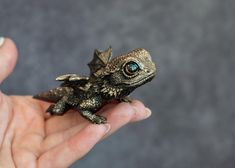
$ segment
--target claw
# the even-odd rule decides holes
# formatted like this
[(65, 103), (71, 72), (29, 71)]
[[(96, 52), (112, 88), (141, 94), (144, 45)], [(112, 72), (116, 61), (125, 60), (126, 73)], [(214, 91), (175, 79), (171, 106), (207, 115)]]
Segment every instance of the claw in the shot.
[(97, 124), (103, 124), (107, 123), (107, 119), (105, 117), (97, 115), (96, 114), (92, 120), (91, 119), (92, 123)]

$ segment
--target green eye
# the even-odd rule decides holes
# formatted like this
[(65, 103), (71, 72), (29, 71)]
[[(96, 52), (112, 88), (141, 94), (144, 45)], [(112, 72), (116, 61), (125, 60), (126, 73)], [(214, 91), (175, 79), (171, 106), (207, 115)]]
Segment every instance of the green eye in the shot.
[(132, 61), (130, 62), (129, 62), (125, 65), (124, 69), (125, 68), (124, 70), (127, 75), (134, 75), (134, 73), (138, 71), (140, 68), (138, 64)]

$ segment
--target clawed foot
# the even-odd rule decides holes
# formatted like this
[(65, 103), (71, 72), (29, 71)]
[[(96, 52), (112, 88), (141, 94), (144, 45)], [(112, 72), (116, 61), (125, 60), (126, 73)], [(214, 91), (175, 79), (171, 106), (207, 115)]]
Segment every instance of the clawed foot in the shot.
[(107, 120), (105, 117), (98, 115), (93, 114), (93, 117), (90, 121), (95, 124), (104, 124), (108, 121)]
[(48, 109), (45, 111), (51, 114), (52, 115), (63, 115), (64, 114), (64, 110), (60, 108), (55, 108), (57, 107), (53, 104), (51, 105), (50, 105)]
[(91, 122), (95, 124), (104, 124), (108, 121), (107, 120), (105, 117), (98, 115), (91, 113), (93, 112), (87, 111), (80, 111), (80, 113), (83, 117), (87, 119)]

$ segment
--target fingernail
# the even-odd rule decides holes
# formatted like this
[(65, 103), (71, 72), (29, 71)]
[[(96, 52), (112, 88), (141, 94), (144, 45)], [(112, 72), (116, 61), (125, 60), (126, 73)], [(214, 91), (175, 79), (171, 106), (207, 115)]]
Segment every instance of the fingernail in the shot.
[(106, 135), (109, 131), (111, 127), (110, 124), (103, 124), (103, 125), (105, 128), (105, 133)]
[(146, 118), (150, 117), (152, 113), (150, 109), (149, 108), (145, 108), (146, 114)]
[(4, 37), (0, 37), (0, 47), (4, 44), (5, 38)]

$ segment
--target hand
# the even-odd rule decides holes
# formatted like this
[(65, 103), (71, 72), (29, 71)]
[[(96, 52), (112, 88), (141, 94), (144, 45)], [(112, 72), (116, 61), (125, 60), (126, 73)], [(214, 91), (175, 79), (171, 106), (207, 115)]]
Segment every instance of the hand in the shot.
[[(20, 168), (63, 168), (68, 167), (77, 160), (84, 156), (96, 143), (108, 136), (127, 123), (144, 119), (150, 116), (151, 112), (139, 101), (134, 101), (130, 104), (126, 103), (118, 103), (108, 104), (98, 112), (107, 118), (108, 124), (95, 125), (82, 118), (78, 112), (70, 111), (63, 116), (51, 116), (46, 115), (45, 111), (49, 104), (44, 102), (33, 99), (31, 96), (9, 96), (0, 92), (0, 167), (9, 168), (17, 167)], [(17, 59), (17, 50), (13, 42), (9, 39), (5, 39), (0, 48), (0, 83), (8, 76), (13, 69)]]

